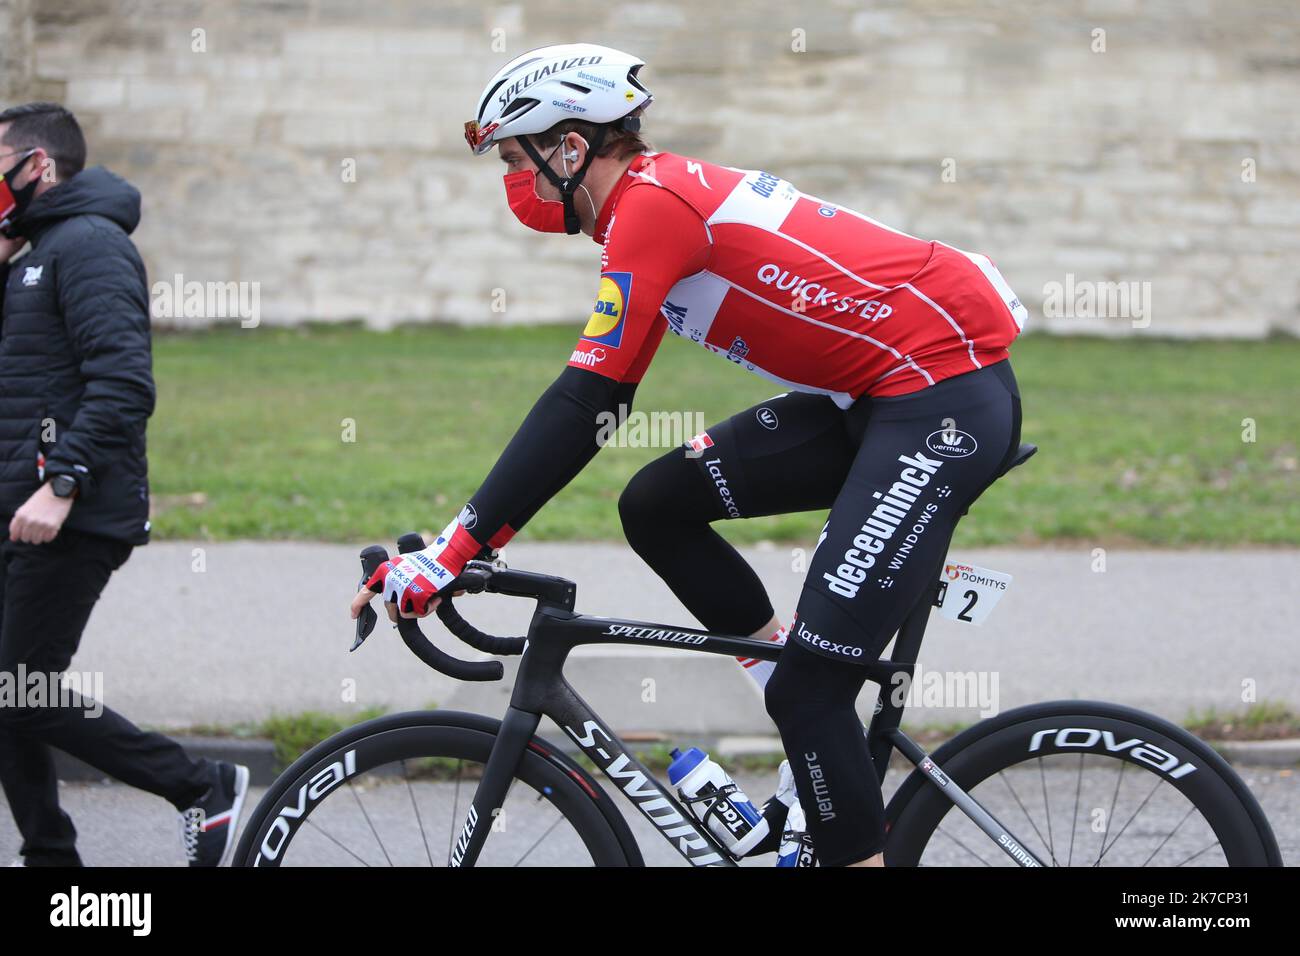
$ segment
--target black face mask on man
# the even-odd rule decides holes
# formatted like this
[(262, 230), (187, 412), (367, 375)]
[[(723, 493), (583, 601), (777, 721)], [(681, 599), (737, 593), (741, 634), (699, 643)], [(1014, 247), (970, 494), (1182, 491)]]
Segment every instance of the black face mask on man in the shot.
[(34, 196), (39, 180), (39, 176), (33, 176), (29, 182), (20, 188), (14, 189), (11, 184), (24, 164), (37, 151), (33, 149), (23, 153), (19, 161), (0, 176), (0, 235), (10, 239), (20, 238), (21, 233), (13, 232), (13, 227), (29, 206)]

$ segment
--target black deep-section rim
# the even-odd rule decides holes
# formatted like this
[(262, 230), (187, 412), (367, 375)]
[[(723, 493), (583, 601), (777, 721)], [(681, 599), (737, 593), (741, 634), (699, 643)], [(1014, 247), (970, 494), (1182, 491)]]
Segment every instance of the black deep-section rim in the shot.
[[(280, 816), (285, 805), (300, 805), (300, 789), (329, 766), (343, 762), (345, 753), (353, 750), (355, 771), (348, 781), (364, 778), (368, 771), (409, 760), (432, 757), (485, 763), (496, 738), (497, 721), (475, 715), (430, 712), (393, 715), (362, 723), (322, 742), (298, 760), (273, 783), (247, 821), (231, 865), (236, 866), (278, 866), (288, 856), (292, 860), (292, 840), (316, 807), (350, 787), (346, 782), (321, 795), (301, 817)], [(609, 817), (618, 812), (609, 805), (609, 798), (591, 778), (539, 738), (535, 738), (524, 754), (511, 791), (523, 784), (552, 805), (576, 833), (591, 856), (572, 865), (641, 866), (640, 855), (624, 825), (619, 833)], [(462, 822), (477, 782), (467, 783), (461, 809)], [(273, 826), (278, 828), (274, 839), (263, 847)], [(272, 860), (264, 849), (276, 851)]]
[[(1146, 774), (1161, 786), (1170, 786), (1186, 797), (1212, 830), (1228, 866), (1282, 866), (1280, 850), (1255, 796), (1221, 755), (1197, 737), (1159, 717), (1124, 706), (1095, 701), (1059, 701), (1016, 708), (975, 725), (942, 746), (930, 755), (947, 775), (978, 800), (978, 786), (1001, 771), (1035, 764), (1040, 754), (1061, 762), (1059, 755), (1081, 755), (1080, 760), (1099, 761), (1103, 756), (1127, 765), (1121, 772)], [(887, 810), (886, 866), (916, 866), (946, 813), (966, 817), (915, 769), (892, 799)], [(1191, 761), (1198, 770), (1180, 779), (1172, 779), (1125, 752), (1107, 752), (1103, 746), (1085, 750), (1047, 745), (1030, 754), (1027, 743), (1039, 731), (1064, 727), (1109, 730), (1119, 742), (1135, 737), (1167, 750), (1182, 762)], [(1025, 817), (1000, 819), (1012, 832), (1028, 837), (1035, 836)], [(987, 856), (1000, 857), (1003, 852), (981, 832)], [(1029, 841), (1041, 859), (1046, 848)]]

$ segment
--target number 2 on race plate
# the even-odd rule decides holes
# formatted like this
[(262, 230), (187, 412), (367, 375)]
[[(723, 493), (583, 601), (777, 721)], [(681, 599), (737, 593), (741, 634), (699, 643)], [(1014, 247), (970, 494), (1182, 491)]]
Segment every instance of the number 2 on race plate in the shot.
[(941, 573), (939, 590), (934, 604), (942, 616), (957, 621), (980, 625), (985, 621), (1012, 582), (1012, 576), (1006, 573), (980, 567), (957, 563), (946, 563)]

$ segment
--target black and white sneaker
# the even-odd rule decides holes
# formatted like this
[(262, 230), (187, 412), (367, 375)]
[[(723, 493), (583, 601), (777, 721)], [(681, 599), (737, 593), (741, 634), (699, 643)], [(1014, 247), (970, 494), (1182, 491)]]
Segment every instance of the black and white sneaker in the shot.
[(249, 769), (242, 765), (221, 762), (216, 764), (217, 781), (195, 805), (180, 813), (181, 839), (189, 866), (221, 866), (227, 863), (233, 850), (238, 824), (249, 782)]

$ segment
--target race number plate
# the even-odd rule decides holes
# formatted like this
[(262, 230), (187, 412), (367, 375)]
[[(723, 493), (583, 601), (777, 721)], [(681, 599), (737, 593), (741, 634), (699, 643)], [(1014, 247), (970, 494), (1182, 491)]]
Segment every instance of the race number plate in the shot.
[(941, 615), (953, 620), (979, 625), (985, 621), (1009, 586), (1012, 580), (1012, 575), (990, 569), (958, 563), (946, 563), (941, 574), (939, 591), (935, 603)]

